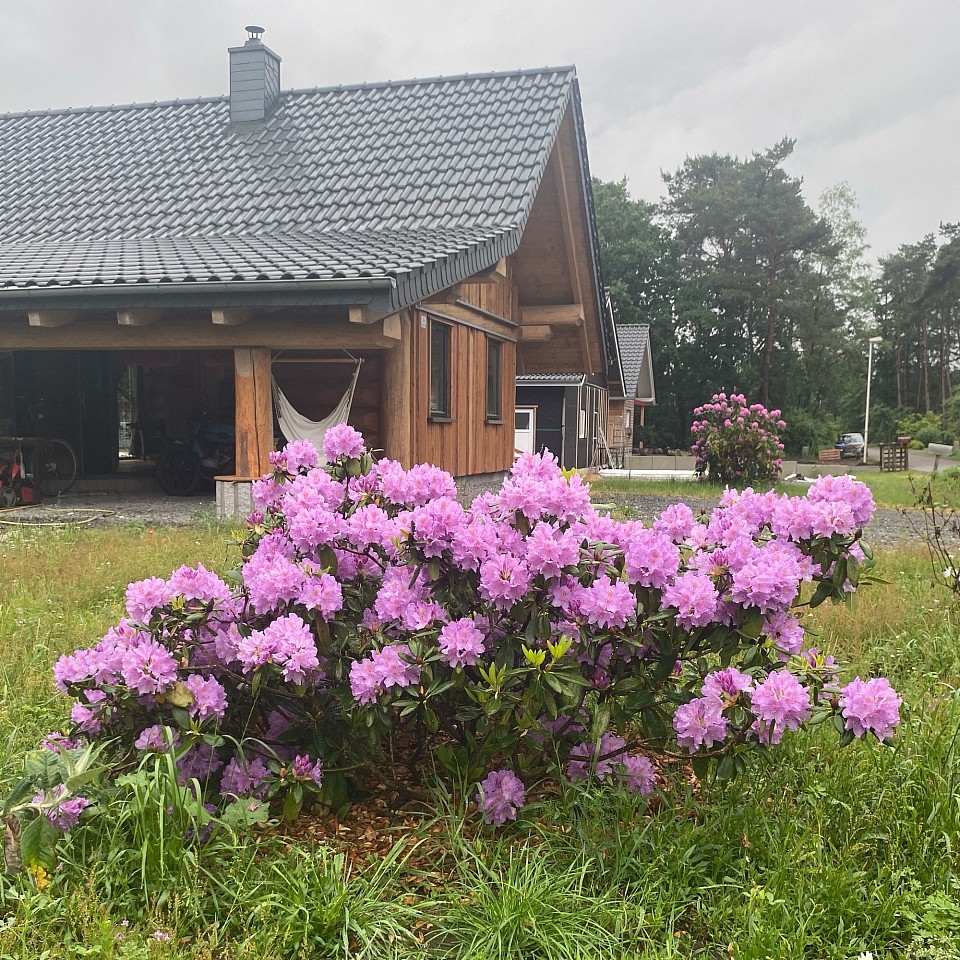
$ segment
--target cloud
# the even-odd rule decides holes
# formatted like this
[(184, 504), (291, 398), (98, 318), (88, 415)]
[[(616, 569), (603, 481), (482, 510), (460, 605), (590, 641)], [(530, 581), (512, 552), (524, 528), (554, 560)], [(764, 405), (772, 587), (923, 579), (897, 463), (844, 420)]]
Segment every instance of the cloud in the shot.
[(749, 156), (789, 134), (799, 142), (788, 169), (804, 178), (808, 201), (839, 179), (848, 180), (860, 198), (862, 217), (876, 252), (888, 252), (901, 242), (914, 242), (944, 219), (960, 220), (951, 160), (960, 146), (957, 109), (960, 85), (953, 46), (960, 31), (960, 5), (951, 0), (876, 3), (872, 0), (805, 0), (804, 4), (749, 0), (523, 0), (487, 0), (482, 4), (460, 0), (357, 0), (338, 8), (312, 0), (88, 0), (84, 4), (53, 0), (11, 6), (5, 13), (5, 49), (0, 61), (0, 111), (195, 97), (227, 92), (227, 47), (244, 42), (244, 24), (259, 23), (266, 28), (265, 41), (281, 55), (284, 88), (575, 63), (580, 77), (593, 173), (606, 179), (628, 176), (633, 194), (653, 201), (662, 194), (661, 170), (675, 170), (687, 155), (712, 151)]

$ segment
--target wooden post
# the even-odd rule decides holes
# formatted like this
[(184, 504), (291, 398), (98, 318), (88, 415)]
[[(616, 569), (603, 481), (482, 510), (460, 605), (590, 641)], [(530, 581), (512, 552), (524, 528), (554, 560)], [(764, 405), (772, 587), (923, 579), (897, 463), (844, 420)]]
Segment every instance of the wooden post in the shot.
[(383, 428), (384, 451), (387, 457), (397, 460), (406, 468), (412, 466), (413, 455), (411, 430), (412, 400), (411, 320), (408, 310), (399, 315), (400, 338), (396, 345), (386, 351), (384, 367), (384, 382), (381, 413)]
[(271, 349), (262, 347), (235, 349), (235, 419), (236, 441), (236, 474), (240, 477), (258, 477), (269, 470), (269, 454), (273, 447), (273, 419), (271, 373)]

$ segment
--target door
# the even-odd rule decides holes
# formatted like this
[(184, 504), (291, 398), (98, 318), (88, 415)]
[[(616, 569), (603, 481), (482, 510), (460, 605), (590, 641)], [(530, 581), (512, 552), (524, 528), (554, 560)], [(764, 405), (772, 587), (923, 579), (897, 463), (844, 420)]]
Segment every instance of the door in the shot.
[(517, 406), (515, 412), (515, 456), (519, 456), (525, 453), (531, 453), (535, 452), (536, 407), (523, 407)]

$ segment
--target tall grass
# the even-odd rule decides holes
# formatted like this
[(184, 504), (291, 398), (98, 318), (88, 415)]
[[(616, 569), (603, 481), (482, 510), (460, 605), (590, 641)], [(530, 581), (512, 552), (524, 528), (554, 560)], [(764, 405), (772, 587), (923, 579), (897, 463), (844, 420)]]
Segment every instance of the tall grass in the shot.
[[(409, 843), (363, 868), (325, 843), (297, 844), (270, 830), (243, 837), (221, 826), (205, 844), (175, 829), (196, 802), (164, 767), (135, 771), (112, 807), (62, 845), (60, 866), (46, 886), (25, 875), (0, 877), (0, 958), (100, 958), (111, 960), (320, 957), (451, 958), (817, 958), (960, 958), (960, 613), (934, 582), (924, 552), (880, 553), (879, 572), (887, 582), (865, 586), (851, 604), (821, 606), (809, 615), (820, 645), (843, 655), (860, 675), (888, 673), (904, 697), (903, 722), (894, 745), (858, 744), (841, 750), (833, 729), (815, 728), (790, 736), (778, 751), (754, 755), (750, 774), (732, 783), (697, 782), (682, 765), (663, 779), (662, 793), (650, 804), (624, 792), (578, 786), (559, 796), (534, 796), (517, 825), (478, 828), (466, 786), (456, 798), (442, 798), (421, 831), (435, 852), (429, 872), (403, 859)], [(46, 530), (2, 535), (0, 597), (0, 787), (18, 777), (22, 752), (65, 719), (67, 705), (53, 690), (49, 668), (60, 652), (96, 640), (121, 613), (125, 583), (199, 561), (220, 571), (234, 565), (225, 530)]]

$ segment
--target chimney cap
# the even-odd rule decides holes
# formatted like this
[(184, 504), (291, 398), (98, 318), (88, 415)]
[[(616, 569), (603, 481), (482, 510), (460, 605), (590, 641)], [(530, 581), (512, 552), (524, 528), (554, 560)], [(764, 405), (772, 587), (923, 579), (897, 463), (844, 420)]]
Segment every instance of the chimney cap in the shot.
[(249, 25), (244, 28), (248, 34), (248, 42), (259, 42), (262, 40), (262, 36), (265, 31), (263, 27), (255, 25)]

